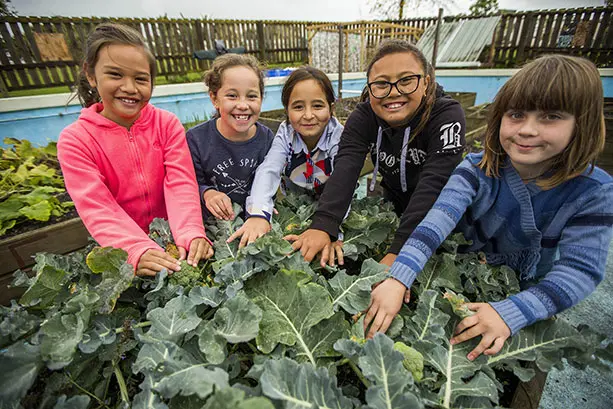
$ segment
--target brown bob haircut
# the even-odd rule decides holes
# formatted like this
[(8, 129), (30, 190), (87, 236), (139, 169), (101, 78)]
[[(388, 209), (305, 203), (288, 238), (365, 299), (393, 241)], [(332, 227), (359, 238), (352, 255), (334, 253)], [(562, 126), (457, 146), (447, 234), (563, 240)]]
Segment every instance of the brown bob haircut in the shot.
[(590, 166), (592, 171), (597, 157), (603, 151), (605, 140), (605, 127), (603, 109), (604, 103), (602, 82), (596, 66), (585, 58), (560, 55), (547, 55), (539, 58), (527, 64), (504, 84), (496, 96), (490, 108), (484, 144), (485, 148), (484, 155), (478, 166), (490, 177), (498, 177), (507, 156), (500, 143), (499, 133), (503, 115), (510, 110), (539, 111), (561, 111), (574, 115), (576, 120), (575, 128), (570, 143), (563, 152), (553, 159), (552, 170), (547, 177), (537, 181), (537, 185), (544, 189), (550, 189), (582, 173)]

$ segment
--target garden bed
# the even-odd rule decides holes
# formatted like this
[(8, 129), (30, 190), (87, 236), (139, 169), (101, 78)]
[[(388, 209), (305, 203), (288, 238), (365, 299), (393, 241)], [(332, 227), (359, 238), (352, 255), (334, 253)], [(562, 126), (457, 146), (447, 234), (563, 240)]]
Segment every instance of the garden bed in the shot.
[(12, 298), (18, 294), (17, 290), (11, 289), (7, 290), (6, 286), (12, 281), (12, 274), (15, 270), (28, 268), (34, 264), (34, 257), (37, 253), (44, 252), (60, 254), (65, 254), (87, 246), (89, 235), (80, 218), (76, 217), (71, 219), (52, 224), (35, 230), (22, 233), (8, 238), (4, 238), (0, 240), (0, 276), (0, 304), (4, 305)]

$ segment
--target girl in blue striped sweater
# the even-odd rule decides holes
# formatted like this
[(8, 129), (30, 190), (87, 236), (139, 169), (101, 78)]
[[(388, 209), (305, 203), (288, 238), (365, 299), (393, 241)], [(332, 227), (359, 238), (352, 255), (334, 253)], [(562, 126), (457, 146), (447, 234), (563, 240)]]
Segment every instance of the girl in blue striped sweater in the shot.
[(468, 304), (469, 308), (477, 313), (459, 322), (451, 343), (456, 344), (481, 335), (481, 343), (467, 356), (471, 361), (481, 354), (492, 355), (500, 351), (506, 339), (522, 328), (573, 306), (592, 293), (604, 277), (607, 254), (613, 231), (613, 178), (593, 164), (603, 148), (605, 139), (602, 83), (597, 69), (590, 61), (581, 58), (556, 55), (542, 57), (526, 65), (501, 88), (490, 108), (484, 152), (468, 155), (454, 172), (432, 208), (407, 241), (390, 269), (390, 277), (374, 289), (364, 325), (370, 325), (369, 337), (378, 331), (385, 332), (402, 305), (404, 294), (433, 253), (452, 231), (460, 231), (472, 243), (466, 251), (485, 253), (488, 264), (506, 264), (519, 274), (520, 283), (538, 282), (501, 302)]

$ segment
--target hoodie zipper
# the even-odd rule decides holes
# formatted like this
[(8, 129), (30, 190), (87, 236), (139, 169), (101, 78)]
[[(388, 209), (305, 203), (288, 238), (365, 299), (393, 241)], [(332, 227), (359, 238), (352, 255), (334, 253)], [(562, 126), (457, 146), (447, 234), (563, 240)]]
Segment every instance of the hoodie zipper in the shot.
[(128, 130), (128, 138), (133, 151), (135, 155), (137, 167), (137, 172), (140, 179), (143, 187), (142, 194), (142, 200), (146, 203), (148, 220), (152, 219), (151, 217), (152, 211), (148, 193), (148, 187), (146, 179), (144, 175), (141, 158), (139, 152), (138, 147), (135, 143), (135, 141), (131, 130)]

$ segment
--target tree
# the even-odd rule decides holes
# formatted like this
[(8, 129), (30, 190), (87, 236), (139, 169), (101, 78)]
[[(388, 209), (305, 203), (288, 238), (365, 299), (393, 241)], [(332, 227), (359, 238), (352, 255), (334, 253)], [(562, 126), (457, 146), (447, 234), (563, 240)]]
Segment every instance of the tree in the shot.
[(499, 7), (497, 0), (477, 0), (469, 7), (470, 15), (489, 15), (493, 14), (497, 12)]
[(14, 16), (15, 14), (14, 8), (9, 4), (12, 0), (0, 0), (0, 17), (7, 16)]
[(417, 9), (421, 7), (428, 6), (440, 7), (448, 11), (450, 7), (457, 7), (456, 0), (369, 0), (370, 8), (370, 12), (383, 19), (400, 19), (407, 18), (407, 11)]

